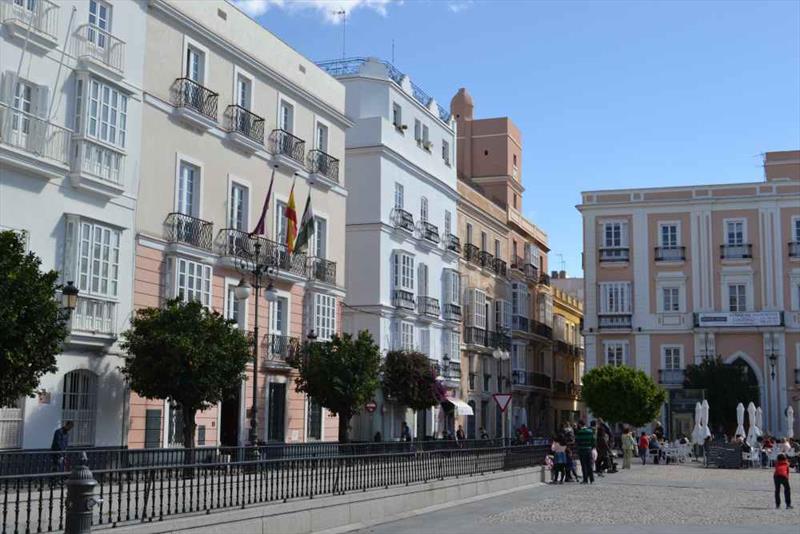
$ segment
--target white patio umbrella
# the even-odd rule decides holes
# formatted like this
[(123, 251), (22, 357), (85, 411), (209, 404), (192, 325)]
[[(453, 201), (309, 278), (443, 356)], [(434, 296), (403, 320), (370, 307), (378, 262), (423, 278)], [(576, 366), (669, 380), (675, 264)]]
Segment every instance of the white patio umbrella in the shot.
[(745, 431), (743, 426), (744, 418), (744, 413), (745, 409), (743, 403), (738, 403), (736, 408), (737, 416), (737, 427), (735, 433), (737, 435), (746, 436)]
[(747, 407), (748, 419), (748, 430), (746, 440), (749, 445), (754, 448), (757, 443), (756, 422), (756, 409), (754, 403), (750, 402)]
[(704, 399), (701, 406), (702, 408), (702, 424), (703, 438), (710, 437), (711, 433), (709, 427), (709, 417), (710, 407), (708, 401)]
[(793, 407), (789, 406), (786, 411), (787, 427), (786, 433), (786, 437), (790, 438), (794, 438), (794, 412)]
[(761, 407), (756, 407), (756, 437), (762, 436), (763, 430), (762, 432), (763, 426), (763, 413)]
[(703, 444), (703, 438), (701, 429), (702, 409), (700, 402), (696, 402), (695, 409), (694, 424), (694, 428), (692, 432), (692, 437), (693, 443), (698, 444)]

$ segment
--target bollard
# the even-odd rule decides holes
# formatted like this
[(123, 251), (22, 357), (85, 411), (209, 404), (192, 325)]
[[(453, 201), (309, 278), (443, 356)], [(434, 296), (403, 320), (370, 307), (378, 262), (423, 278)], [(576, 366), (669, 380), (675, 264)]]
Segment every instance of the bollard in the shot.
[(74, 466), (66, 483), (67, 491), (65, 534), (86, 534), (91, 532), (92, 516), (92, 508), (103, 500), (94, 498), (94, 490), (97, 482), (89, 468), (86, 453), (82, 452), (78, 465)]

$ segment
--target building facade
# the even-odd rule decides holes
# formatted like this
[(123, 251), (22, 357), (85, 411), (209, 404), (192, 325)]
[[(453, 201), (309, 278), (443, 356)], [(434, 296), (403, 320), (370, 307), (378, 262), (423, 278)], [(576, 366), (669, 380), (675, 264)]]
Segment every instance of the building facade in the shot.
[(346, 86), (346, 113), (356, 124), (347, 132), (347, 167), (348, 185), (346, 282), (348, 289), (344, 318), (348, 332), (369, 331), (383, 354), (391, 350), (417, 350), (426, 354), (447, 388), (449, 401), (424, 412), (414, 413), (376, 392), (377, 410), (362, 414), (353, 421), (353, 439), (370, 440), (379, 431), (385, 440), (399, 439), (403, 420), (411, 427), (412, 435), (420, 438), (455, 431), (456, 417), (469, 408), (460, 398), (459, 326), (462, 312), (458, 271), (458, 241), (456, 237), (456, 174), (453, 156), (455, 145), (454, 124), (448, 113), (392, 65), (372, 58), (326, 62), (321, 65)]
[(0, 408), (0, 448), (48, 448), (54, 430), (67, 420), (75, 421), (69, 444), (79, 446), (120, 446), (126, 442), (124, 422), (128, 417), (123, 376), (118, 371), (123, 362), (116, 335), (127, 327), (132, 305), (134, 218), (138, 188), (138, 162), (140, 153), (145, 4), (141, 2), (65, 1), (33, 1), (1, 0), (0, 11), (0, 229), (15, 229), (24, 236), (28, 249), (42, 259), (42, 270), (59, 270), (62, 284), (72, 282), (79, 290), (78, 303), (69, 320), (70, 332), (62, 352), (56, 359), (58, 370), (43, 377), (34, 397), (21, 399), (15, 406)]
[[(345, 129), (350, 125), (344, 114), (344, 87), (228, 2), (187, 2), (154, 0), (148, 3), (146, 30), (140, 199), (136, 221), (134, 306), (159, 306), (168, 298), (195, 299), (224, 314), (249, 333), (254, 328), (256, 305), (259, 317), (258, 440), (295, 442), (337, 439), (337, 421), (326, 410), (294, 390), (294, 371), (284, 362), (291, 342), (311, 334), (324, 341), (339, 330), (344, 281), (346, 192), (344, 188)], [(253, 368), (251, 363), (237, 397), (197, 414), (197, 445), (241, 445), (247, 443), (251, 417)], [(182, 414), (168, 399), (148, 400), (131, 393), (129, 447), (166, 447), (180, 442)], [(277, 270), (272, 281), (278, 294), (275, 303), (251, 294), (245, 303), (236, 300), (234, 289), (243, 276), (239, 270), (240, 258), (258, 250), (264, 262)], [(285, 209), (293, 189), (298, 221), (310, 194), (315, 214), (315, 234), (306, 252), (290, 254), (285, 244), (286, 228)], [(249, 236), (258, 221), (274, 174), (274, 185), (267, 209), (265, 235)]]
[(581, 330), (583, 315), (583, 302), (574, 295), (558, 287), (558, 282), (566, 279), (564, 271), (553, 271), (551, 277), (553, 304), (553, 396), (552, 404), (553, 420), (558, 429), (566, 422), (575, 423), (586, 414), (579, 400), (584, 365), (583, 356), (584, 351)]
[(669, 390), (669, 400), (662, 415), (665, 426), (673, 435), (692, 433), (694, 401), (686, 402), (683, 386), (685, 365), (710, 357), (721, 357), (724, 362), (741, 366), (759, 392), (766, 430), (781, 436), (786, 430), (785, 409), (791, 404), (798, 411), (800, 372), (800, 187), (800, 151), (770, 152), (764, 157), (765, 181), (747, 183), (584, 192), (578, 209), (583, 215), (584, 240), (586, 369), (602, 365), (632, 365), (646, 372)]
[(552, 352), (553, 300), (547, 268), (547, 235), (522, 215), (522, 141), (520, 131), (509, 118), (475, 119), (473, 98), (462, 87), (451, 101), (451, 111), (457, 123), (457, 162), (460, 198), (460, 215), (459, 228), (463, 251), (461, 264), (466, 306), (462, 367), (468, 369), (466, 387), (472, 401), (480, 408), (478, 425), (493, 434), (503, 427), (500, 414), (487, 401), (495, 393), (512, 393), (512, 404), (508, 409), (507, 433), (524, 425), (535, 431), (548, 432), (553, 426), (552, 410), (553, 364)]

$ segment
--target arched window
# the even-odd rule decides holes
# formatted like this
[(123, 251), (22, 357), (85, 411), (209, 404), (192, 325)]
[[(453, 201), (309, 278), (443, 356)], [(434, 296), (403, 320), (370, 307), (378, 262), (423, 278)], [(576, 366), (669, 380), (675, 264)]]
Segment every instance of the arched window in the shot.
[(96, 413), (97, 387), (97, 375), (88, 370), (74, 370), (64, 375), (64, 382), (62, 400), (62, 422), (74, 421), (74, 428), (70, 434), (69, 441), (69, 446), (93, 446), (95, 439)]

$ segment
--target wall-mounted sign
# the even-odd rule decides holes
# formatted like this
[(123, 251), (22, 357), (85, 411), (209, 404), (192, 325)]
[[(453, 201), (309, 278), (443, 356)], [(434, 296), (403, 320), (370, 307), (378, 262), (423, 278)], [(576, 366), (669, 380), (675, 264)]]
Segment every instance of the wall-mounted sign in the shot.
[(368, 413), (374, 413), (377, 408), (377, 404), (374, 400), (370, 400), (365, 404), (365, 408)]
[(695, 324), (699, 327), (764, 327), (783, 326), (783, 320), (782, 311), (764, 311), (762, 312), (701, 312), (696, 314)]

